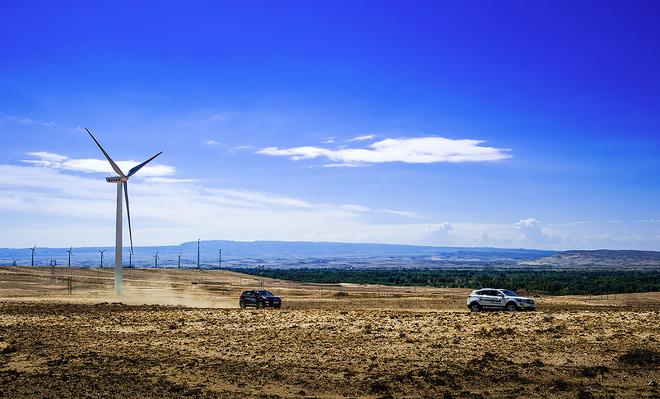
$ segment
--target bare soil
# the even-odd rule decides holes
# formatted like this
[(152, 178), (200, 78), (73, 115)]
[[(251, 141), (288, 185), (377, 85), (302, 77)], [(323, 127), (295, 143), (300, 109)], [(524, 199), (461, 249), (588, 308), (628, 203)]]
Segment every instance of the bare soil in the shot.
[[(240, 291), (262, 285), (258, 278), (223, 271), (157, 270), (125, 270), (126, 288), (122, 298), (112, 296), (112, 270), (28, 268), (0, 268), (0, 397), (86, 397), (311, 398), (416, 398), (660, 398), (660, 293), (632, 294), (594, 297), (536, 297), (540, 310), (532, 313), (469, 313), (465, 305), (467, 290), (370, 286), (301, 284), (265, 279), (262, 284), (284, 299), (283, 309), (239, 309), (237, 301)], [(70, 295), (66, 286), (70, 276), (73, 290)]]

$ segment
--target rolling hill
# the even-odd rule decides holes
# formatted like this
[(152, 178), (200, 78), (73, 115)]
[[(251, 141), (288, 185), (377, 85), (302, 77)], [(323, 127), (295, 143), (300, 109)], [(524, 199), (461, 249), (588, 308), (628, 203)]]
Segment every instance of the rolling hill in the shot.
[(652, 251), (624, 250), (572, 250), (557, 253), (546, 257), (533, 260), (526, 260), (519, 263), (523, 266), (539, 266), (555, 268), (598, 269), (656, 269), (660, 268), (660, 252)]

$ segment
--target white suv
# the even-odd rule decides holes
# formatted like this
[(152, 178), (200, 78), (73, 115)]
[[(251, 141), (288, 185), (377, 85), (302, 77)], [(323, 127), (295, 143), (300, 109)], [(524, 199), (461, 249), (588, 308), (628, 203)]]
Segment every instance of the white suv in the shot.
[(508, 311), (527, 310), (536, 310), (536, 306), (533, 299), (520, 296), (516, 292), (503, 289), (499, 289), (483, 288), (485, 289), (476, 290), (471, 293), (467, 300), (467, 307), (473, 312), (478, 312), (484, 309), (504, 309)]

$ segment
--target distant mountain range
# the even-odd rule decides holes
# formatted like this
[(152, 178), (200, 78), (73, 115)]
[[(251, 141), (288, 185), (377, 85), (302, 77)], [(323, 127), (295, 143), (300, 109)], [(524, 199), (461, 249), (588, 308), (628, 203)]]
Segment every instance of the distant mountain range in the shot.
[[(403, 245), (347, 243), (262, 241), (245, 242), (213, 240), (200, 242), (200, 263), (207, 268), (218, 266), (219, 254), (218, 249), (222, 249), (222, 266), (240, 267), (260, 265), (290, 267), (322, 266), (329, 267), (439, 267), (448, 262), (452, 264), (515, 263), (520, 261), (537, 259), (555, 254), (555, 251), (519, 249), (442, 247)], [(182, 267), (192, 267), (197, 265), (197, 241), (171, 246), (135, 247), (132, 264), (138, 266), (147, 266), (154, 265), (154, 254), (159, 253), (159, 266), (168, 267), (177, 266), (180, 253)], [(100, 262), (100, 250), (104, 250), (104, 265), (114, 264), (114, 247), (73, 247), (72, 264), (79, 266), (98, 266)], [(67, 248), (36, 248), (35, 265), (49, 265), (52, 259), (59, 265), (67, 265)], [(22, 249), (0, 249), (0, 264), (30, 264), (31, 254), (29, 247)], [(124, 246), (124, 263), (129, 264), (128, 248)]]
[[(585, 250), (557, 251), (522, 249), (443, 247), (404, 245), (348, 243), (261, 241), (245, 242), (213, 240), (200, 242), (200, 263), (202, 268), (214, 268), (219, 266), (219, 250), (222, 249), (222, 267), (254, 267), (258, 266), (291, 268), (300, 267), (367, 268), (502, 268), (548, 268), (649, 269), (660, 269), (660, 252), (646, 251)], [(181, 268), (197, 267), (197, 241), (170, 246), (136, 247), (131, 261), (133, 266), (144, 267), (155, 266), (154, 255), (158, 251), (160, 267), (178, 267), (178, 254), (181, 254)], [(114, 247), (83, 247), (73, 248), (72, 265), (93, 267), (100, 266), (100, 250), (104, 250), (104, 266), (114, 266)], [(59, 266), (67, 266), (67, 248), (36, 248), (35, 265), (49, 265), (53, 260)], [(0, 265), (30, 265), (30, 248), (16, 249), (0, 249)], [(124, 264), (129, 265), (128, 248), (124, 247)]]

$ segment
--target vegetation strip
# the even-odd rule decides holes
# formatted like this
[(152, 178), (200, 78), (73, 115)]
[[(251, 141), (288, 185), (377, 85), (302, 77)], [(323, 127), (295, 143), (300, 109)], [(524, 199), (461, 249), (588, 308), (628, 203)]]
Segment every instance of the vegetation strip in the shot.
[(469, 288), (496, 287), (534, 292), (550, 295), (592, 295), (660, 291), (660, 271), (580, 271), (570, 270), (554, 271), (520, 270), (516, 271), (474, 270), (410, 269), (403, 270), (381, 269), (358, 270), (336, 269), (313, 269), (309, 268), (291, 269), (270, 268), (262, 270), (251, 268), (237, 268), (232, 270), (243, 273), (298, 282), (336, 284), (341, 283), (390, 285), (401, 286), (425, 286), (447, 288)]

